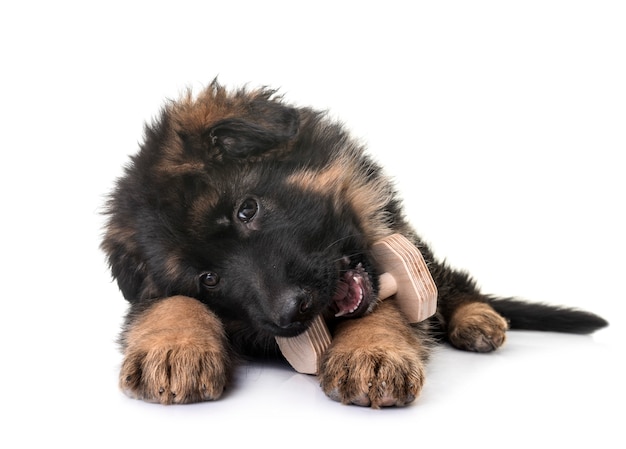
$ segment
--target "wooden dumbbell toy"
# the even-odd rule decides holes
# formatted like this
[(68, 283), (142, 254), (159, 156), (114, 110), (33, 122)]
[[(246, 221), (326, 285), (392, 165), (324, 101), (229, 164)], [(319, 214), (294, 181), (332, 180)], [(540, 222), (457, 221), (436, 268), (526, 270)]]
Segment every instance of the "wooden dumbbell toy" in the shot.
[[(376, 263), (383, 273), (379, 278), (379, 299), (385, 299), (394, 295), (402, 311), (411, 323), (421, 322), (435, 313), (437, 301), (437, 289), (429, 270), (420, 252), (407, 238), (400, 234), (393, 234), (374, 244), (372, 248), (372, 253)], [(318, 361), (331, 343), (331, 337), (323, 317), (317, 316), (307, 331), (295, 337), (275, 337), (283, 355), (297, 372), (309, 374), (317, 374), (318, 366)]]

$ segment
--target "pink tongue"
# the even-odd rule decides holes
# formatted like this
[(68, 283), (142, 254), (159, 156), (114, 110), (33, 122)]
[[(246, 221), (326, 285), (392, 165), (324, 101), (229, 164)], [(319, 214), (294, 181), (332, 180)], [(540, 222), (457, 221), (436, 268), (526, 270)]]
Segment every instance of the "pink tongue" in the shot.
[(339, 317), (353, 312), (357, 309), (361, 302), (363, 297), (363, 290), (361, 286), (361, 277), (357, 275), (352, 271), (348, 271), (344, 275), (337, 288), (337, 291), (333, 298), (338, 310), (335, 316)]

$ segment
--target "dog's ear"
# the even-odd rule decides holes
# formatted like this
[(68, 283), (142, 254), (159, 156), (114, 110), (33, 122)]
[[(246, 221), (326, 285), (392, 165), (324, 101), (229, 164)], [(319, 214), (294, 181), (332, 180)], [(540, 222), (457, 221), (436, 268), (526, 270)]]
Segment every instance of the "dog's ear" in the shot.
[(130, 252), (126, 246), (118, 242), (113, 243), (108, 239), (103, 242), (102, 247), (108, 254), (108, 260), (112, 275), (117, 282), (119, 288), (127, 301), (133, 302), (140, 298), (148, 277), (146, 271), (145, 264), (138, 260), (132, 252)]
[(111, 273), (123, 295), (131, 303), (143, 298), (157, 295), (144, 257), (138, 252), (139, 242), (134, 236), (138, 233), (130, 226), (122, 226), (119, 219), (124, 205), (115, 204), (116, 214), (107, 226), (106, 233), (100, 246), (106, 256)]
[(279, 103), (264, 101), (258, 101), (250, 106), (248, 113), (241, 117), (224, 119), (213, 125), (205, 134), (205, 138), (209, 139), (209, 144), (230, 156), (240, 158), (249, 156), (258, 155), (287, 141), (296, 135), (299, 125), (299, 115), (297, 109), (284, 106)]

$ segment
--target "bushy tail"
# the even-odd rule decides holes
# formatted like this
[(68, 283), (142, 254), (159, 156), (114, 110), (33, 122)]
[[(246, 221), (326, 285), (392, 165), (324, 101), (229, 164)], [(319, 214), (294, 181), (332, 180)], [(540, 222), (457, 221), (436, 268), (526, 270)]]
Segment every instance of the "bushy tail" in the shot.
[(489, 297), (488, 301), (494, 309), (510, 322), (510, 329), (561, 332), (579, 334), (589, 334), (608, 325), (607, 321), (599, 316), (586, 311), (570, 308), (539, 303), (534, 303), (512, 298), (501, 298)]

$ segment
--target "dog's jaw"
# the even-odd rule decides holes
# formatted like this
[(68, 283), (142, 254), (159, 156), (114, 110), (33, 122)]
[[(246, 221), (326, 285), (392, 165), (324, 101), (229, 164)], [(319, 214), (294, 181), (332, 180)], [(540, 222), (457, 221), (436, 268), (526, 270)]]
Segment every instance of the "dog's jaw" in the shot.
[(360, 262), (356, 267), (343, 270), (338, 283), (335, 294), (333, 296), (333, 306), (335, 313), (335, 317), (357, 317), (362, 315), (369, 311), (374, 295), (374, 291), (370, 277)]

